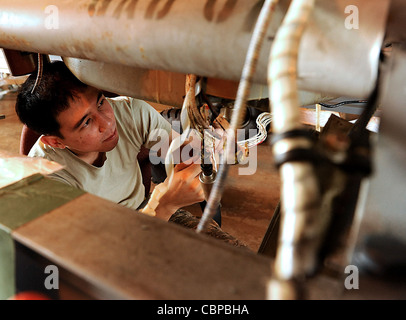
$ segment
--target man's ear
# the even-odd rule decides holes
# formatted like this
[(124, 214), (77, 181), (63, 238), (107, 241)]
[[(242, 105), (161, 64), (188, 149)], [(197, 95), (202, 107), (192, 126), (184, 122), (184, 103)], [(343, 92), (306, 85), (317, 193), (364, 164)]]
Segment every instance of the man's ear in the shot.
[(51, 135), (42, 135), (40, 139), (41, 142), (54, 148), (57, 148), (64, 149), (66, 146), (59, 137)]

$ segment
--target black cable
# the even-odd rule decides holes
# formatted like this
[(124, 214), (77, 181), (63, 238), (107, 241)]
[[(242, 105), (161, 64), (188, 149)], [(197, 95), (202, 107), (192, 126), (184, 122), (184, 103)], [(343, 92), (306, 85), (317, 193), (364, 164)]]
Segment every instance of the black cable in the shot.
[(343, 105), (354, 104), (362, 103), (366, 103), (369, 101), (367, 100), (346, 100), (348, 101), (344, 101), (334, 104), (318, 103), (320, 105), (326, 108), (335, 108), (339, 107)]
[(213, 120), (219, 116), (219, 113), (213, 105), (207, 95), (202, 91), (201, 94), (202, 97), (204, 102), (206, 102), (213, 115)]
[(350, 132), (349, 137), (353, 139), (367, 132), (366, 128), (369, 122), (375, 113), (379, 105), (380, 74), (380, 70), (378, 67), (378, 73), (376, 82), (375, 86), (368, 99), (368, 103), (358, 119), (355, 123)]

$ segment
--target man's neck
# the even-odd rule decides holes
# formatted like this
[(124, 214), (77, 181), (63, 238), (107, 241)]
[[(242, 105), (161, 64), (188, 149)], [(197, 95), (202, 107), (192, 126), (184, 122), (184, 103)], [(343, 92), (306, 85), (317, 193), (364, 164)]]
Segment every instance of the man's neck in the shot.
[(104, 152), (98, 152), (80, 153), (73, 150), (69, 149), (72, 153), (73, 153), (79, 158), (85, 162), (89, 164), (94, 166), (99, 167), (103, 166), (104, 163), (106, 159), (106, 153)]
[(99, 153), (96, 159), (91, 164), (97, 167), (102, 167), (106, 159), (106, 153), (104, 152), (99, 152)]

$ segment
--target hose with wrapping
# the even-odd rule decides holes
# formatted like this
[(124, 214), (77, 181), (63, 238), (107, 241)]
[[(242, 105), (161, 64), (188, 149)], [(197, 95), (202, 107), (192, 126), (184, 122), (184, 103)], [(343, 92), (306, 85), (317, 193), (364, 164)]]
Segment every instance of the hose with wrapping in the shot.
[(297, 86), (297, 64), (300, 41), (314, 5), (315, 0), (293, 0), (281, 26), (278, 31), (271, 50), (268, 68), (268, 80), (273, 118), (273, 132), (274, 138), (273, 153), (275, 159), (283, 159), (278, 163), (282, 182), (281, 191), (281, 225), (277, 250), (274, 266), (273, 275), (274, 279), (269, 283), (268, 294), (270, 299), (296, 299), (302, 296), (300, 280), (314, 271), (317, 263), (317, 255), (322, 233), (325, 229), (328, 217), (322, 217), (320, 207), (321, 195), (311, 156), (313, 143), (306, 134), (307, 131), (303, 129), (300, 119), (299, 98)]

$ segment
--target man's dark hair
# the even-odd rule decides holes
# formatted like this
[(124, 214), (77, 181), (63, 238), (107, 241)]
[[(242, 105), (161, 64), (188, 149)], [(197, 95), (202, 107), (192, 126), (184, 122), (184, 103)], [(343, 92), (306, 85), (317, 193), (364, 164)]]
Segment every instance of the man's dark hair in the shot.
[(42, 76), (38, 84), (33, 93), (31, 93), (37, 77), (37, 72), (33, 72), (22, 85), (19, 91), (16, 102), (15, 109), (20, 121), (39, 134), (59, 136), (63, 138), (60, 132), (60, 125), (56, 119), (59, 113), (67, 109), (71, 101), (77, 98), (77, 94), (83, 92), (88, 86), (77, 79), (70, 71), (62, 61), (56, 61), (44, 65)]

